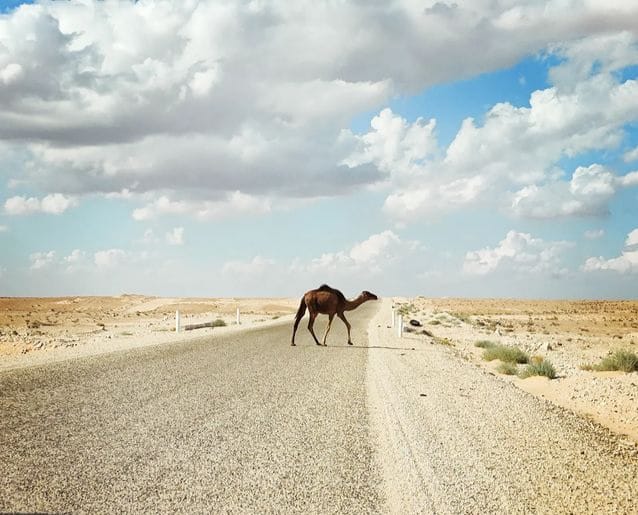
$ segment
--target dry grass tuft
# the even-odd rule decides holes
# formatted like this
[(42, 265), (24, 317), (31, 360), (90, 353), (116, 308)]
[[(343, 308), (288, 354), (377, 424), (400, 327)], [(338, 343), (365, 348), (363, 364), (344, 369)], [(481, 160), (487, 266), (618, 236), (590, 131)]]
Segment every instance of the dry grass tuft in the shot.
[(529, 364), (519, 375), (520, 378), (525, 378), (533, 376), (544, 376), (550, 379), (556, 378), (556, 372), (551, 362), (545, 359), (541, 358), (540, 362), (536, 360)]
[(485, 349), (482, 356), (484, 360), (489, 361), (497, 359), (504, 362), (524, 364), (529, 362), (529, 358), (527, 354), (519, 348), (505, 345), (495, 345)]
[(516, 375), (517, 373), (517, 366), (513, 363), (503, 362), (502, 361), (497, 368), (497, 372), (501, 374), (508, 375)]
[(491, 348), (497, 346), (497, 344), (493, 342), (486, 340), (480, 340), (475, 343), (475, 347), (483, 348), (484, 349)]
[(606, 371), (623, 371), (628, 373), (638, 371), (638, 354), (625, 350), (619, 350), (606, 357), (597, 365), (581, 365), (581, 369), (585, 370)]

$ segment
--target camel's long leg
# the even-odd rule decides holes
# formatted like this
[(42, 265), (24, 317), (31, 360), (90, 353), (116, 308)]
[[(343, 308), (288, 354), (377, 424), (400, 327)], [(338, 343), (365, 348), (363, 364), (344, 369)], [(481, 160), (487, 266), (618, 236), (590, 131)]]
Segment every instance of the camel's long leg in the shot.
[(350, 324), (345, 317), (345, 316), (342, 312), (337, 314), (339, 317), (345, 324), (347, 328), (348, 338), (348, 342), (346, 342), (350, 345), (353, 345), (351, 338), (350, 332), (351, 330), (351, 326)]
[(323, 337), (323, 345), (326, 346), (327, 346), (326, 341), (327, 336), (329, 331), (330, 331), (331, 325), (332, 322), (334, 317), (334, 313), (333, 313), (329, 315), (329, 320), (326, 328), (325, 333)]
[(311, 311), (309, 314), (309, 318), (308, 329), (309, 331), (313, 337), (316, 343), (316, 345), (321, 345), (316, 336), (313, 329), (314, 322), (317, 315), (317, 314)]

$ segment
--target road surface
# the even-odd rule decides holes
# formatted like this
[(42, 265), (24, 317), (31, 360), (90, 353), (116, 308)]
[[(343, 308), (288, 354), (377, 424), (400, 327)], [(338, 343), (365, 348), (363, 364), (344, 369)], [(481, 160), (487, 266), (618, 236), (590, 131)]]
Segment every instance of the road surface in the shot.
[[(451, 349), (421, 341), (391, 337), (377, 314), (380, 303), (367, 303), (351, 314), (354, 348), (346, 345), (345, 327), (335, 320), (325, 349), (314, 346), (302, 322), (295, 347), (290, 347), (290, 324), (194, 341), (134, 350), (0, 373), (0, 511), (99, 513), (403, 513), (628, 512), (636, 511), (638, 464), (635, 453), (603, 430), (516, 389), (455, 356)], [(314, 325), (320, 336), (324, 323)]]

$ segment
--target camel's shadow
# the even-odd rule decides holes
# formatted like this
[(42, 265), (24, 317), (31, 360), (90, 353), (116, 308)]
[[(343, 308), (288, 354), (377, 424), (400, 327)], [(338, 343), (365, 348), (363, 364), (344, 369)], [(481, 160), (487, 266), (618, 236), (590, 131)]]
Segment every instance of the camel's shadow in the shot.
[(416, 351), (416, 348), (412, 347), (403, 347), (381, 346), (375, 346), (353, 345), (340, 345), (336, 345), (320, 346), (314, 345), (314, 347), (317, 347), (329, 349), (331, 348), (336, 349), (356, 349), (360, 350), (367, 349), (382, 349), (391, 350), (412, 351)]

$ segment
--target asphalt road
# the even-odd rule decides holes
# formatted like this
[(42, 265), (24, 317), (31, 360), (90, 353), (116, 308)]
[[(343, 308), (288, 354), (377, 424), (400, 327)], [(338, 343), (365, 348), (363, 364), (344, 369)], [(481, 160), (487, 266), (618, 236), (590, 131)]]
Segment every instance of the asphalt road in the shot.
[[(369, 513), (382, 511), (381, 473), (375, 464), (366, 401), (366, 348), (345, 346), (347, 337), (342, 323), (334, 322), (326, 348), (315, 347), (303, 323), (298, 332), (297, 347), (289, 347), (291, 324), (191, 342), (160, 346), (0, 373), (0, 512), (197, 513)], [(351, 314), (354, 344), (365, 343), (367, 322), (375, 307), (367, 304)], [(324, 320), (314, 326), (322, 331)]]

